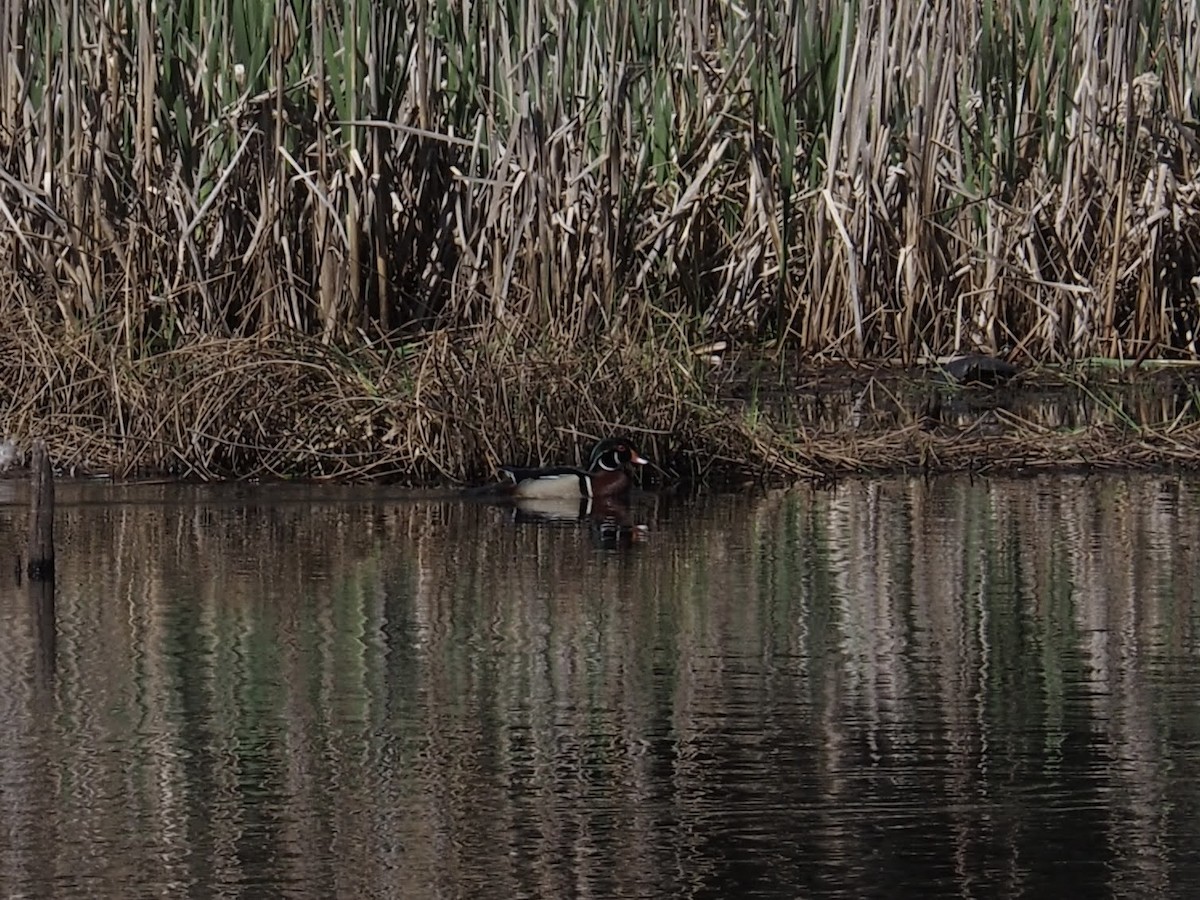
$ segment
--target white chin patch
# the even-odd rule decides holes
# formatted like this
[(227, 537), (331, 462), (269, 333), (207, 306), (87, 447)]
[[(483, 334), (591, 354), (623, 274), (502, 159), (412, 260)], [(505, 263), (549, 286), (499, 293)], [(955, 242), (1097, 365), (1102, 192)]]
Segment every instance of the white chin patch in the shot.
[(580, 498), (581, 494), (580, 478), (572, 473), (537, 478), (521, 482), (513, 493), (517, 497), (536, 499)]

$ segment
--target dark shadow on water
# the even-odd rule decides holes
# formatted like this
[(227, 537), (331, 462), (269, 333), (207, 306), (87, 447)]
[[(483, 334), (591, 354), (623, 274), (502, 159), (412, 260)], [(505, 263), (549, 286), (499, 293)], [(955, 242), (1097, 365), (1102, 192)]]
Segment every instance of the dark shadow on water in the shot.
[[(1108, 369), (1022, 369), (1003, 379), (976, 377), (962, 382), (933, 367), (910, 369), (855, 367), (780, 372), (768, 369), (733, 378), (724, 389), (733, 404), (760, 408), (782, 425), (828, 435), (849, 432), (862, 435), (889, 433), (937, 410), (937, 424), (952, 430), (982, 426), (999, 431), (1030, 426), (1070, 430), (1101, 424), (1158, 428), (1170, 423), (1176, 428), (1200, 421), (1200, 368), (1164, 365), (1158, 368), (1118, 370)], [(996, 411), (1012, 413), (1008, 421), (996, 418)]]
[(30, 615), (36, 637), (34, 645), (34, 669), (38, 676), (37, 680), (45, 688), (50, 688), (55, 678), (57, 663), (57, 627), (55, 607), (55, 583), (51, 580), (36, 580), (27, 582), (27, 591)]

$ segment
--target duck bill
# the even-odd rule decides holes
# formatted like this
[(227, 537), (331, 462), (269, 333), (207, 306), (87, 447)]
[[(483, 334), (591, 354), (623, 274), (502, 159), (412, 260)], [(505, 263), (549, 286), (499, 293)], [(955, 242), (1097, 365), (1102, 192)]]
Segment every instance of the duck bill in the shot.
[(630, 463), (637, 465), (645, 465), (649, 463), (649, 460), (641, 456), (635, 451), (631, 451), (631, 456)]

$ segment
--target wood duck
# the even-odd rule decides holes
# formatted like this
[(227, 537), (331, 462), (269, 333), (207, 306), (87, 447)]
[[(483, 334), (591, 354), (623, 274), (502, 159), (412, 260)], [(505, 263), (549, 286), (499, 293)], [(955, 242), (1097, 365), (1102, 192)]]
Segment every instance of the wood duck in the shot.
[(600, 441), (591, 452), (587, 470), (564, 466), (541, 468), (526, 468), (506, 465), (499, 467), (499, 472), (507, 481), (484, 487), (488, 492), (521, 499), (599, 499), (616, 497), (625, 494), (632, 484), (630, 466), (647, 464), (628, 438), (618, 437)]

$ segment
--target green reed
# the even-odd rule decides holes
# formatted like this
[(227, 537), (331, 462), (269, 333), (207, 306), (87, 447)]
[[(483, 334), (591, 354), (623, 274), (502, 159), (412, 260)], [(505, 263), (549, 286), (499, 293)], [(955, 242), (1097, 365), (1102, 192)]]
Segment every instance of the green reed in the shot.
[(1057, 0), (776, 2), (759, 4), (514, 0), (504, 3), (200, 0), (171, 4), (13, 0), (0, 13), (0, 197), (6, 225), (0, 236), (9, 304), (53, 304), (53, 317), (135, 355), (189, 335), (273, 335), (283, 329), (351, 343), (361, 334), (465, 325), (533, 329), (573, 343), (616, 328), (641, 341), (661, 313), (686, 315), (696, 338), (732, 332), (813, 353), (906, 359), (974, 347), (1021, 352), (1038, 359), (1193, 352), (1191, 275), (1197, 271), (1196, 152), (1189, 130), (1199, 57), (1189, 37), (1197, 15), (1191, 8), (1160, 1), (1124, 7)]

